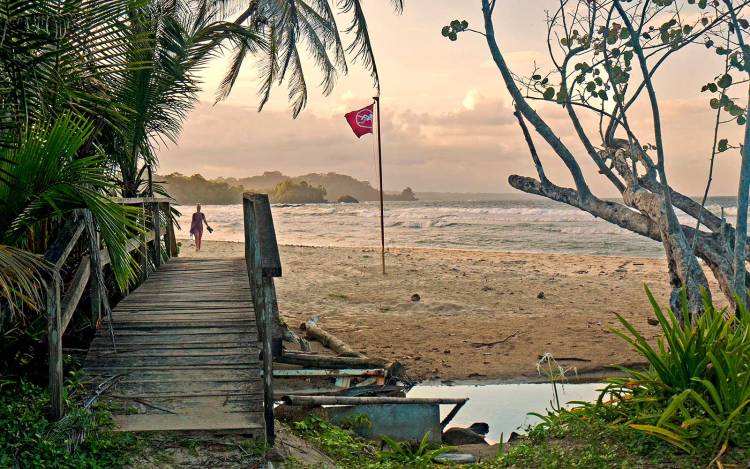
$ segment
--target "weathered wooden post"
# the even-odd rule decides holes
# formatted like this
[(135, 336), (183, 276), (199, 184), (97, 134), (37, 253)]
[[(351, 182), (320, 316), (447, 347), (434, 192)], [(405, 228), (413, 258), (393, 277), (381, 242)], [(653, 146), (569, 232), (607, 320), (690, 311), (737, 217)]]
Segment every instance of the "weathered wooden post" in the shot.
[(141, 228), (142, 228), (140, 253), (141, 259), (141, 282), (144, 282), (148, 276), (148, 266), (149, 262), (148, 249), (148, 235), (149, 231), (147, 228), (145, 203), (140, 202), (141, 212), (138, 219), (141, 221)]
[(178, 248), (177, 244), (174, 230), (174, 226), (172, 222), (172, 215), (170, 203), (166, 203), (166, 221), (167, 219), (166, 227), (167, 231), (166, 235), (169, 241), (169, 249), (168, 247), (170, 257), (178, 257)]
[(62, 418), (64, 414), (63, 387), (63, 364), (61, 318), (60, 285), (59, 275), (55, 271), (47, 282), (46, 287), (46, 297), (48, 321), (49, 372), (50, 412), (50, 416), (51, 420), (56, 421)]
[(160, 202), (159, 205), (160, 213), (164, 213), (165, 223), (165, 229), (162, 235), (163, 240), (164, 244), (165, 255), (167, 259), (172, 258), (172, 253), (171, 240), (169, 234), (170, 231), (169, 226), (171, 223), (171, 213), (170, 208), (168, 202)]
[(95, 224), (91, 213), (86, 211), (84, 218), (89, 240), (90, 262), (89, 294), (90, 298), (91, 320), (95, 328), (101, 318), (102, 294), (102, 289), (103, 285), (100, 280), (102, 275), (102, 268), (100, 252), (99, 234), (95, 227)]
[(273, 445), (275, 439), (273, 409), (274, 400), (273, 383), (274, 333), (273, 329), (277, 314), (277, 307), (273, 277), (281, 276), (281, 266), (269, 202), (267, 195), (257, 194), (244, 194), (243, 204), (245, 227), (245, 239), (246, 261), (255, 310), (256, 322), (262, 347), (264, 398), (264, 417), (266, 429), (266, 438), (269, 444)]
[(154, 232), (154, 239), (153, 243), (154, 249), (154, 263), (157, 270), (161, 265), (161, 227), (160, 204), (157, 202), (152, 204), (152, 221)]

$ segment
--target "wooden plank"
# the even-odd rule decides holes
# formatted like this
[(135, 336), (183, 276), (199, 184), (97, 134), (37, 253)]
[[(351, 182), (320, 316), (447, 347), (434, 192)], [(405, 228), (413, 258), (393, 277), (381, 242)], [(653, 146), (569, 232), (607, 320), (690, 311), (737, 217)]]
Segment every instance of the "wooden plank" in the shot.
[(254, 358), (247, 353), (240, 353), (236, 354), (210, 355), (193, 355), (172, 357), (155, 355), (129, 356), (94, 356), (98, 367), (104, 367), (115, 368), (124, 367), (131, 368), (143, 366), (158, 368), (173, 367), (200, 366), (226, 365), (229, 366), (258, 366), (259, 362), (258, 357)]
[(71, 219), (65, 223), (58, 236), (49, 247), (45, 254), (45, 259), (53, 265), (55, 271), (59, 272), (62, 266), (65, 262), (84, 229), (83, 221), (79, 216), (77, 210)]
[(113, 416), (116, 426), (115, 431), (128, 432), (173, 431), (221, 431), (262, 433), (263, 427), (258, 422), (260, 416), (256, 413), (231, 413), (223, 414), (161, 415), (149, 414)]
[(228, 327), (188, 328), (174, 328), (165, 331), (155, 330), (149, 327), (140, 330), (136, 327), (126, 330), (117, 330), (116, 337), (121, 338), (125, 336), (150, 337), (160, 337), (177, 336), (198, 335), (209, 334), (218, 336), (222, 335), (238, 333), (254, 333), (256, 329), (253, 324), (240, 327), (236, 326)]
[(210, 357), (244, 356), (248, 355), (251, 347), (247, 346), (243, 347), (223, 347), (207, 348), (203, 349), (197, 348), (183, 348), (179, 349), (169, 348), (156, 348), (151, 346), (140, 350), (131, 348), (123, 350), (118, 346), (117, 351), (112, 350), (108, 351), (94, 349), (90, 351), (90, 357), (97, 360), (101, 359), (105, 360), (115, 356), (120, 356), (127, 353), (128, 359), (138, 357), (152, 357), (156, 358), (165, 357)]
[(91, 272), (91, 263), (88, 255), (82, 257), (73, 279), (68, 290), (62, 299), (60, 329), (61, 334), (64, 334), (71, 319), (86, 288)]
[[(241, 342), (237, 341), (219, 342), (191, 343), (170, 342), (152, 343), (145, 342), (129, 343), (122, 341), (117, 342), (116, 353), (139, 353), (143, 351), (146, 346), (148, 350), (159, 352), (167, 350), (194, 350), (237, 349), (255, 349), (255, 344), (249, 340)], [(111, 346), (93, 345), (89, 350), (92, 353), (116, 352)]]
[[(210, 430), (219, 425), (211, 422), (230, 420), (227, 416), (246, 415), (258, 436), (264, 435), (264, 395), (253, 303), (242, 259), (216, 260), (184, 260), (174, 259), (151, 274), (143, 284), (117, 305), (113, 315), (117, 352), (102, 330), (98, 332), (87, 355), (85, 367), (87, 379), (95, 383), (120, 375), (120, 379), (102, 398), (116, 399), (138, 415), (114, 417), (137, 420), (130, 428)], [(199, 298), (194, 299), (196, 290), (202, 292)]]
[[(128, 331), (117, 331), (115, 335), (118, 343), (127, 346), (131, 345), (135, 346), (140, 345), (147, 346), (152, 345), (157, 346), (160, 344), (184, 344), (189, 347), (191, 344), (214, 343), (236, 343), (249, 342), (255, 344), (257, 343), (257, 333), (252, 327), (248, 327), (241, 330), (221, 330), (220, 332), (208, 333), (203, 330), (190, 329), (183, 331), (170, 331), (162, 333), (158, 331), (154, 332), (142, 332), (132, 329)], [(109, 341), (103, 339), (103, 335), (96, 337), (91, 346), (94, 347), (101, 343), (106, 346)]]
[[(250, 368), (238, 366), (218, 369), (200, 369), (192, 370), (148, 369), (138, 369), (122, 377), (118, 383), (138, 382), (145, 383), (149, 382), (168, 383), (178, 383), (206, 381), (217, 382), (234, 382), (251, 380), (260, 383), (260, 370), (257, 368)], [(95, 372), (91, 369), (87, 368), (87, 375), (95, 384), (114, 375), (105, 373)]]

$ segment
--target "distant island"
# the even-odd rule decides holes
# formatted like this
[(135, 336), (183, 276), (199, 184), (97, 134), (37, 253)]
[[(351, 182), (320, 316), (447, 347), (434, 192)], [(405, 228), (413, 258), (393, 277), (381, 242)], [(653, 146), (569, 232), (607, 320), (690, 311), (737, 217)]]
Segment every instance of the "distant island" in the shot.
[[(261, 175), (243, 178), (220, 178), (209, 180), (199, 174), (188, 176), (178, 173), (157, 177), (163, 184), (168, 193), (181, 204), (191, 204), (200, 203), (213, 205), (241, 204), (243, 191), (249, 191), (263, 193), (268, 193), (272, 203), (310, 203), (375, 201), (379, 199), (379, 192), (367, 181), (360, 181), (350, 176), (331, 172), (326, 174), (312, 173), (300, 176), (290, 177), (274, 170)], [(384, 193), (384, 199), (391, 201), (417, 201), (414, 190), (407, 186), (401, 193)]]

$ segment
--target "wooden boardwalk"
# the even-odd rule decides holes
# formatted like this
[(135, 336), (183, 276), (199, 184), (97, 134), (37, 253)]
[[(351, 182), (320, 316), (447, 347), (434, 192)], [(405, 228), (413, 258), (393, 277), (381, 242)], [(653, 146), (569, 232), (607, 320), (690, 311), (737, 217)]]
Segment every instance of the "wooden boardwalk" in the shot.
[(263, 389), (256, 324), (245, 259), (177, 259), (164, 265), (117, 305), (113, 312), (116, 352), (106, 326), (100, 329), (91, 346), (84, 365), (87, 375), (95, 383), (114, 383), (101, 397), (115, 403), (115, 421), (121, 431), (209, 430), (214, 431), (234, 431), (261, 436), (264, 430), (263, 405)]

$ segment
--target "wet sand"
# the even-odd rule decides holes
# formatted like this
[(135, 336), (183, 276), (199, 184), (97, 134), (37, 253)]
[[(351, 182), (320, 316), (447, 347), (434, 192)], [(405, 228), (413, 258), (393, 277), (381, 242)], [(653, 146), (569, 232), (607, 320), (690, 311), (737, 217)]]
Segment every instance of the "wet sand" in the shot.
[[(630, 364), (640, 361), (623, 340), (609, 330), (619, 326), (615, 314), (620, 313), (650, 340), (657, 337), (659, 329), (646, 321), (653, 316), (642, 285), (648, 284), (659, 299), (666, 301), (668, 281), (664, 260), (565, 254), (480, 252), (436, 249), (391, 249), (386, 256), (387, 275), (380, 274), (380, 251), (364, 248), (332, 248), (281, 246), (283, 277), (277, 280), (278, 301), (282, 316), (293, 329), (312, 316), (320, 315), (320, 326), (343, 339), (358, 351), (402, 362), (414, 379), (469, 380), (505, 379), (532, 380), (539, 377), (535, 366), (539, 355), (550, 353), (566, 366), (575, 367), (582, 376), (613, 364)], [(218, 257), (240, 257), (245, 254), (242, 243), (204, 241), (202, 252), (196, 253), (190, 242), (183, 239), (181, 256)]]

